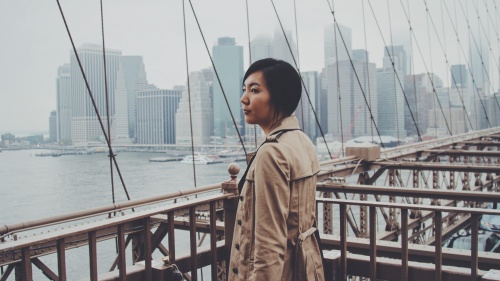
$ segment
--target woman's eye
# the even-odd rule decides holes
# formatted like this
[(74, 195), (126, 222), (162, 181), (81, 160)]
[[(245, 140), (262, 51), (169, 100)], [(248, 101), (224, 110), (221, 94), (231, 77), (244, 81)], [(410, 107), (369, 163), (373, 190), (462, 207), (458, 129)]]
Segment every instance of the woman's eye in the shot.
[(251, 91), (253, 93), (258, 93), (258, 90), (254, 88), (252, 88)]

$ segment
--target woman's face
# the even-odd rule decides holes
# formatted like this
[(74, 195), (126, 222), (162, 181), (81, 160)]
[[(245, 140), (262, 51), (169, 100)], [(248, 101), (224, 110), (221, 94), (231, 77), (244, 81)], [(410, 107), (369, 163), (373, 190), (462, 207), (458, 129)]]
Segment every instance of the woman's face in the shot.
[(245, 121), (249, 124), (256, 124), (260, 126), (267, 135), (272, 128), (275, 119), (274, 108), (271, 103), (271, 96), (266, 83), (262, 71), (257, 71), (248, 76), (243, 85), (243, 95), (241, 99), (242, 106), (245, 116)]

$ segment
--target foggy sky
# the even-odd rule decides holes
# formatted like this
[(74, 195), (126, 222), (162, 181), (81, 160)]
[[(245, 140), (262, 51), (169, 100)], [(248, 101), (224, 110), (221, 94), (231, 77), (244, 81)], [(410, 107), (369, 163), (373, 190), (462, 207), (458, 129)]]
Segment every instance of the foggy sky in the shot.
[[(0, 133), (31, 133), (48, 130), (49, 112), (56, 109), (56, 84), (57, 68), (64, 63), (69, 63), (71, 44), (63, 23), (56, 0), (0, 0), (0, 34), (2, 38), (0, 57)], [(149, 83), (165, 89), (184, 84), (186, 80), (186, 70), (182, 10), (182, 0), (103, 0), (106, 48), (121, 50), (123, 55), (139, 55), (143, 57)], [(237, 44), (244, 47), (244, 60), (248, 67), (248, 41), (245, 0), (192, 0), (199, 21), (210, 51), (218, 37), (226, 36), (235, 37)], [(325, 26), (333, 24), (333, 18), (326, 0), (296, 0), (300, 67), (302, 71), (320, 70), (323, 66), (323, 34)], [(352, 49), (368, 49), (371, 61), (381, 68), (384, 44), (367, 0), (333, 1), (338, 23), (352, 28)], [(433, 28), (425, 11), (424, 1), (412, 0), (410, 4), (410, 16), (417, 39), (412, 38), (415, 73), (430, 71), (437, 73), (445, 85), (449, 85), (449, 71)], [(476, 35), (482, 32), (482, 27), (477, 24), (477, 17), (473, 2), (464, 0), (457, 1), (445, 0), (453, 17), (457, 14), (459, 35), (462, 45), (460, 50), (456, 37), (445, 9), (440, 1), (428, 1), (430, 12), (451, 64), (467, 63), (462, 52), (469, 53), (467, 24), (459, 3), (463, 4)], [(75, 43), (77, 47), (87, 43), (102, 44), (99, 0), (60, 0)], [(399, 0), (371, 0), (372, 5), (387, 44), (404, 45), (409, 54), (410, 38), (409, 27)], [(249, 0), (250, 30), (251, 38), (263, 33), (272, 35), (279, 25), (270, 0)], [(189, 70), (194, 71), (211, 65), (188, 1), (184, 3), (186, 11)], [(494, 88), (498, 89), (498, 16), (492, 1), (487, 0), (491, 14), (487, 15), (483, 2), (479, 2), (479, 11), (482, 16), (482, 23), (489, 35), (489, 42), (482, 40), (483, 45), (491, 44), (492, 48), (490, 67)], [(283, 26), (296, 36), (293, 0), (274, 0)], [(421, 48), (422, 55), (418, 52), (417, 45)], [(403, 1), (406, 10), (407, 1)]]

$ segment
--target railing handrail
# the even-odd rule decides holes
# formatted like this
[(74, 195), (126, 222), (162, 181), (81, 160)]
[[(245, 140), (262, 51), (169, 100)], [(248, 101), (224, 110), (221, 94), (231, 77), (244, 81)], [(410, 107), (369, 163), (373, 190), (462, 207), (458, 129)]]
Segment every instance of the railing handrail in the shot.
[(28, 221), (21, 222), (7, 225), (0, 226), (0, 238), (10, 233), (21, 230), (29, 230), (37, 227), (48, 226), (61, 223), (78, 220), (103, 214), (119, 210), (130, 209), (147, 205), (154, 204), (173, 199), (217, 190), (221, 188), (221, 183), (184, 190), (185, 191), (179, 190), (161, 195), (127, 201), (119, 202), (75, 212)]
[(493, 209), (471, 208), (456, 207), (442, 206), (426, 205), (418, 204), (405, 204), (386, 202), (357, 201), (357, 200), (334, 199), (328, 198), (317, 198), (317, 203), (328, 203), (342, 205), (352, 205), (372, 207), (385, 207), (401, 209), (423, 210), (435, 212), (465, 213), (480, 215), (487, 214), (492, 215), (496, 215), (500, 216), (500, 210)]
[(317, 184), (317, 190), (324, 192), (339, 192), (353, 194), (365, 194), (389, 196), (414, 197), (450, 200), (475, 201), (484, 202), (500, 202), (500, 193), (496, 192), (467, 191), (463, 190), (458, 191), (452, 190), (428, 189), (420, 189), (408, 187), (390, 187), (370, 185), (350, 184), (344, 183), (322, 182)]
[[(150, 210), (146, 210), (139, 212), (128, 214), (123, 216), (110, 218), (106, 223), (108, 227), (153, 216), (162, 213), (173, 212), (195, 206), (215, 201), (218, 201), (233, 196), (232, 194), (221, 193), (219, 194), (211, 195), (187, 201), (176, 203), (166, 206), (157, 207)], [(47, 242), (53, 236), (58, 239), (70, 236), (76, 233), (88, 232), (93, 231), (103, 226), (101, 222), (90, 222), (92, 223), (82, 225), (73, 229), (65, 229), (63, 234), (55, 232), (41, 234), (25, 239), (13, 241), (4, 244), (0, 243), (0, 253), (7, 251), (12, 251), (17, 250), (32, 244), (36, 244), (42, 242)]]

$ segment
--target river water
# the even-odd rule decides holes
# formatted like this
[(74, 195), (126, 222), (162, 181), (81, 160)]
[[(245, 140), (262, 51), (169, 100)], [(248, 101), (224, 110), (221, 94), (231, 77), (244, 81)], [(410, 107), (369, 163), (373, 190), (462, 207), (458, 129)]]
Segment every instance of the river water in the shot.
[[(112, 203), (110, 167), (109, 159), (105, 153), (100, 153), (85, 155), (65, 155), (58, 157), (37, 157), (36, 154), (51, 152), (47, 150), (4, 150), (0, 155), (0, 225), (4, 225), (42, 218), (104, 205)], [(193, 166), (177, 162), (149, 162), (150, 158), (167, 156), (159, 153), (121, 152), (116, 157), (117, 161), (131, 199), (136, 199), (168, 193), (174, 191), (194, 188)], [(88, 276), (88, 252), (87, 247), (67, 251), (68, 280), (78, 280)], [(197, 187), (224, 181), (230, 179), (227, 170), (228, 162), (210, 165), (196, 165)], [(112, 260), (114, 246), (112, 241), (98, 244), (99, 273), (108, 270)], [(126, 201), (126, 195), (115, 169), (115, 197), (117, 202)], [(57, 272), (55, 260), (42, 258), (53, 271)], [(39, 270), (34, 266), (35, 280), (46, 280), (39, 274)], [(176, 237), (182, 245), (182, 235), (176, 232)], [(127, 259), (130, 259), (130, 252), (127, 248)], [(245, 165), (242, 161), (239, 166)], [(185, 245), (189, 245), (186, 239)]]

